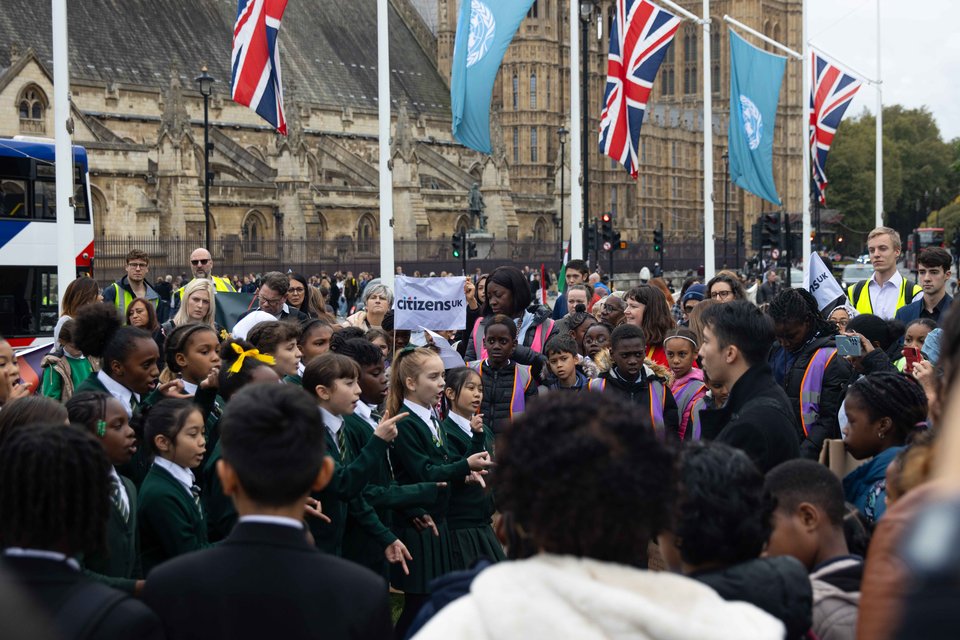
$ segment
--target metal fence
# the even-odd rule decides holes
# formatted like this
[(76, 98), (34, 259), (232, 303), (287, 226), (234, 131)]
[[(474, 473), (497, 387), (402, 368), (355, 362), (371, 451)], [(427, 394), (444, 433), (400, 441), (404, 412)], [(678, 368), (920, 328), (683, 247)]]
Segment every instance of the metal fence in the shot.
[[(325, 272), (346, 271), (380, 273), (378, 241), (361, 241), (345, 238), (334, 240), (309, 240), (261, 241), (254, 247), (244, 246), (242, 242), (215, 240), (211, 249), (215, 265), (215, 275), (259, 273), (275, 270), (292, 270), (308, 276)], [(194, 239), (120, 238), (102, 237), (96, 239), (94, 271), (99, 281), (108, 282), (124, 276), (125, 256), (130, 249), (143, 250), (150, 258), (150, 279), (165, 275), (189, 274), (189, 256), (200, 244)], [(529, 241), (511, 242), (494, 239), (486, 258), (468, 260), (467, 269), (471, 273), (478, 267), (485, 273), (500, 265), (529, 266), (537, 271), (542, 263), (547, 270), (560, 270), (560, 253), (555, 244)], [(447, 271), (460, 274), (462, 262), (452, 254), (451, 240), (446, 239), (420, 241), (400, 240), (394, 242), (395, 262), (407, 274)], [(703, 263), (703, 244), (699, 242), (671, 243), (667, 241), (662, 268), (666, 271), (697, 270)], [(616, 273), (635, 273), (645, 266), (651, 268), (658, 259), (651, 246), (632, 245), (629, 249), (615, 252), (614, 269)], [(717, 264), (735, 264), (735, 250), (731, 245), (726, 258), (717, 254)], [(606, 272), (609, 268), (608, 253), (601, 251), (599, 267)]]

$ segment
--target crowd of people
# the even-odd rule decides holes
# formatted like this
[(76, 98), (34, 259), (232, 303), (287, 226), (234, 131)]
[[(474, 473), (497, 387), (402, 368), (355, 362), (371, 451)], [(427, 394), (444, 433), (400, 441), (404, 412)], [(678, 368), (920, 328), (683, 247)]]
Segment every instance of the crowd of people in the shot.
[[(847, 302), (823, 306), (808, 290), (784, 288), (771, 276), (750, 295), (737, 273), (724, 271), (705, 282), (693, 275), (676, 287), (659, 277), (618, 292), (577, 259), (566, 264), (564, 291), (551, 309), (537, 301), (530, 274), (509, 265), (465, 278), (466, 320), (461, 331), (410, 331), (396, 327), (392, 288), (367, 274), (340, 273), (332, 280), (275, 271), (248, 280), (215, 277), (213, 259), (204, 248), (191, 254), (192, 278), (166, 291), (148, 284), (149, 255), (130, 250), (123, 279), (102, 288), (88, 277), (70, 283), (38, 391), (19, 382), (16, 353), (0, 340), (0, 603), (18, 609), (0, 620), (3, 638), (146, 638), (326, 637), (333, 638), (931, 638), (952, 636), (955, 620), (947, 599), (957, 593), (960, 505), (949, 496), (960, 440), (948, 427), (960, 417), (954, 398), (960, 319), (946, 290), (953, 258), (939, 247), (921, 253), (917, 284), (898, 273), (898, 232), (881, 226), (867, 237), (874, 277), (849, 288)], [(240, 288), (254, 294), (249, 310), (225, 328), (217, 323), (217, 297)]]

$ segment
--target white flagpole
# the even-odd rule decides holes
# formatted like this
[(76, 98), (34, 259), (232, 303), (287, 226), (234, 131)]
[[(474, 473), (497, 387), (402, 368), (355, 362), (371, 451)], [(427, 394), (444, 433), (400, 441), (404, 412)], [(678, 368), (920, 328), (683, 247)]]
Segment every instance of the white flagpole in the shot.
[(52, 0), (52, 30), (54, 70), (54, 105), (56, 204), (57, 272), (58, 300), (62, 301), (68, 284), (76, 278), (76, 251), (74, 235), (74, 211), (72, 200), (74, 194), (73, 173), (73, 155), (68, 122), (70, 118), (70, 99), (67, 27), (67, 0)]
[[(809, 278), (811, 246), (811, 221), (810, 206), (811, 184), (811, 161), (810, 128), (811, 110), (810, 99), (812, 83), (812, 73), (810, 49), (808, 42), (808, 19), (807, 2), (804, 0), (802, 4), (802, 44), (803, 58), (801, 66), (802, 80), (802, 124), (801, 128), (802, 142), (802, 188), (800, 192), (802, 201), (801, 211), (802, 215), (802, 250), (801, 255), (804, 277)], [(795, 257), (790, 255), (791, 260)]]
[(703, 77), (703, 170), (704, 192), (704, 278), (711, 279), (716, 272), (714, 202), (712, 108), (711, 45), (710, 0), (703, 0), (703, 19), (702, 23), (703, 45), (702, 63)]
[(377, 0), (378, 81), (379, 167), (380, 211), (380, 273), (381, 281), (392, 288), (394, 283), (393, 190), (390, 151), (391, 108), (390, 69), (388, 19), (389, 15), (388, 0)]
[(582, 182), (586, 177), (582, 175), (581, 122), (581, 101), (579, 76), (580, 70), (580, 26), (579, 3), (571, 0), (569, 5), (570, 41), (570, 70), (569, 79), (570, 101), (570, 117), (569, 128), (571, 177), (570, 184), (570, 255), (572, 259), (584, 259), (583, 234), (584, 214), (583, 209)]
[(877, 17), (877, 104), (875, 140), (876, 155), (875, 162), (875, 227), (883, 226), (883, 145), (882, 134), (883, 130), (882, 117), (882, 110), (883, 106), (882, 93), (881, 48), (881, 31), (880, 0), (878, 0), (876, 9)]

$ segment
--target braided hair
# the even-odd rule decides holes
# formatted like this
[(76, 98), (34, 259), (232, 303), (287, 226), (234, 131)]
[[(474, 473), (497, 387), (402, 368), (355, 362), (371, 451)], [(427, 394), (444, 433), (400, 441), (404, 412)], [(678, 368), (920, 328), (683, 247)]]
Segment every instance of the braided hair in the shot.
[(71, 423), (82, 426), (92, 433), (96, 433), (99, 422), (106, 420), (108, 402), (112, 397), (106, 392), (82, 392), (71, 397), (65, 405)]
[(176, 357), (178, 354), (185, 353), (189, 346), (191, 339), (199, 332), (204, 330), (216, 333), (209, 325), (200, 323), (190, 323), (188, 324), (179, 325), (167, 336), (164, 346), (164, 360), (168, 370), (173, 374), (177, 374), (181, 373), (181, 368), (177, 362)]
[(801, 322), (809, 325), (813, 333), (823, 336), (837, 335), (838, 331), (837, 327), (823, 317), (819, 310), (819, 305), (811, 293), (805, 289), (798, 289), (792, 288), (783, 290), (776, 294), (769, 305), (768, 314), (776, 324), (786, 323)]
[(102, 445), (88, 433), (76, 428), (68, 428), (61, 424), (38, 424), (32, 428), (15, 430), (0, 450), (0, 543), (1, 547), (22, 547), (61, 551), (69, 556), (96, 551), (104, 546), (110, 506), (110, 464)]
[(876, 422), (885, 417), (890, 418), (893, 424), (893, 437), (895, 442), (902, 444), (916, 431), (926, 428), (925, 422), (928, 412), (927, 397), (921, 385), (913, 379), (900, 373), (882, 372), (862, 377), (848, 387), (847, 397), (854, 396), (860, 401), (871, 422)]

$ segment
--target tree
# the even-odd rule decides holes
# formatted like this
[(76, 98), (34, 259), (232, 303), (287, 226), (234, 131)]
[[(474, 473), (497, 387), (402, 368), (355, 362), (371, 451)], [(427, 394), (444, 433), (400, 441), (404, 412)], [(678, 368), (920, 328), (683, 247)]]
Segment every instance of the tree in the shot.
[[(886, 223), (905, 235), (920, 224), (934, 210), (953, 200), (960, 192), (960, 141), (944, 142), (932, 114), (926, 108), (906, 109), (899, 105), (884, 107), (884, 209)], [(826, 192), (828, 205), (844, 214), (844, 227), (863, 233), (874, 227), (875, 138), (875, 117), (864, 110), (860, 115), (841, 123), (825, 167), (830, 184)]]

